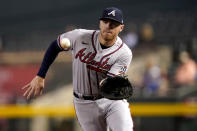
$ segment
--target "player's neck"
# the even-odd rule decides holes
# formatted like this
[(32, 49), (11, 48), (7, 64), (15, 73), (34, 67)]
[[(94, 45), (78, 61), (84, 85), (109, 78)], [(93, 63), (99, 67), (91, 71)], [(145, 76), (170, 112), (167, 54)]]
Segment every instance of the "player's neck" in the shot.
[(107, 47), (113, 46), (115, 43), (117, 38), (116, 38), (112, 40), (107, 40), (103, 39), (100, 35), (99, 40), (99, 42), (103, 45)]

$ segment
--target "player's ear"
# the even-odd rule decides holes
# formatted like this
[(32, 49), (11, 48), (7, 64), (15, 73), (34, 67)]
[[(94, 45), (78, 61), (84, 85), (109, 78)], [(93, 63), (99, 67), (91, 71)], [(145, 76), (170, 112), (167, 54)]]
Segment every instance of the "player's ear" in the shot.
[(120, 31), (121, 33), (124, 28), (124, 25), (121, 25), (120, 27)]

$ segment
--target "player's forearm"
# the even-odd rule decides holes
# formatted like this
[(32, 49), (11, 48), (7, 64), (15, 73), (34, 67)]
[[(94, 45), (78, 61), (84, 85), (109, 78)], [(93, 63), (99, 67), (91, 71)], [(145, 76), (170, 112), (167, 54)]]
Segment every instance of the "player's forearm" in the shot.
[(50, 66), (53, 62), (57, 56), (60, 51), (61, 53), (62, 49), (61, 50), (57, 43), (57, 40), (56, 40), (54, 41), (53, 41), (47, 50), (44, 57), (40, 68), (38, 73), (36, 74), (39, 76), (43, 78), (45, 78), (47, 72)]

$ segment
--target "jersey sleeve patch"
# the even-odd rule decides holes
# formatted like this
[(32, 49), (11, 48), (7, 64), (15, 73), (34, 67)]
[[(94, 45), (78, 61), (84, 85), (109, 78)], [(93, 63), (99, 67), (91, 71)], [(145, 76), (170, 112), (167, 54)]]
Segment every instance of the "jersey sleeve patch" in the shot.
[(119, 72), (120, 74), (124, 74), (126, 72), (127, 68), (127, 66), (125, 65), (121, 67)]

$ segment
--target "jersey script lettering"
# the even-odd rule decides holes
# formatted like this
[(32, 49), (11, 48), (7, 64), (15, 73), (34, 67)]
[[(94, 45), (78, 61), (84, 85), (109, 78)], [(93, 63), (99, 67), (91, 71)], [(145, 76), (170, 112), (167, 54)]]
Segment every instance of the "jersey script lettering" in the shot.
[(79, 56), (79, 60), (84, 63), (90, 64), (91, 65), (96, 66), (103, 69), (108, 70), (111, 68), (111, 65), (108, 64), (108, 62), (110, 58), (106, 58), (106, 60), (104, 62), (100, 61), (99, 62), (94, 60), (94, 59), (96, 55), (96, 53), (88, 52), (90, 53), (85, 54), (85, 52), (86, 48), (81, 49), (76, 55), (75, 58), (76, 60)]

